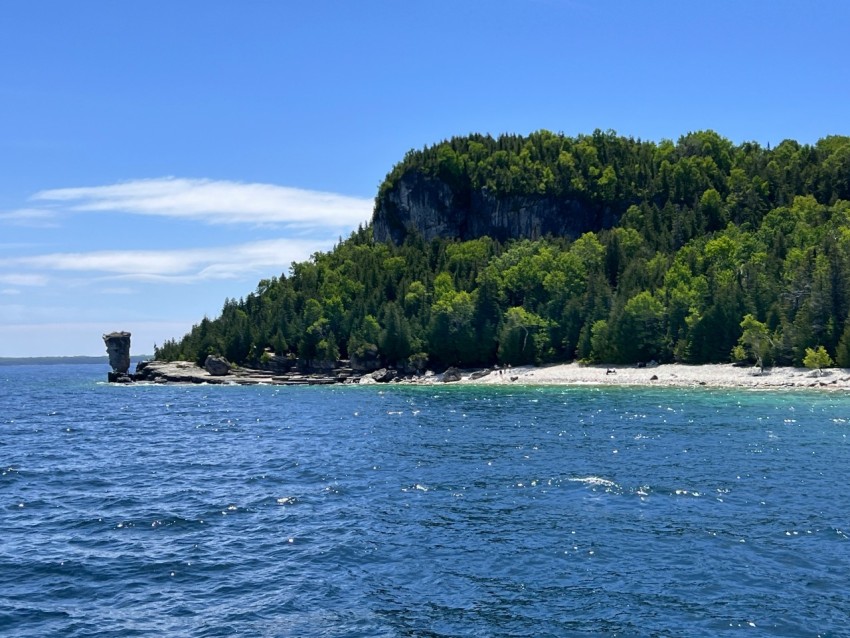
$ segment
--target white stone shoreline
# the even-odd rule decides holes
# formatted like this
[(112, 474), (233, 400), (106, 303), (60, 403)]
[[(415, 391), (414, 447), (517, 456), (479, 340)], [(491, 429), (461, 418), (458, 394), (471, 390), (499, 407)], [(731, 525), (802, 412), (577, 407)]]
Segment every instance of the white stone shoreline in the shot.
[[(753, 367), (738, 367), (731, 364), (707, 364), (701, 365), (665, 364), (645, 367), (612, 365), (585, 365), (572, 363), (541, 366), (525, 366), (490, 370), (470, 369), (459, 371), (460, 379), (446, 383), (443, 374), (427, 374), (393, 381), (410, 384), (470, 385), (611, 386), (683, 387), (701, 387), (755, 389), (808, 389), (850, 391), (850, 369), (831, 368), (819, 372), (803, 368), (783, 367), (766, 368), (763, 372)], [(214, 376), (190, 362), (150, 362), (146, 364), (147, 382), (162, 383), (192, 383), (254, 385), (258, 384), (279, 385), (327, 385), (345, 382), (364, 385), (377, 383), (371, 374), (356, 375), (346, 380), (323, 374), (307, 375), (290, 374), (282, 376), (267, 372), (237, 367), (225, 376)]]
[[(850, 369), (825, 369), (819, 373), (805, 368), (781, 367), (767, 368), (762, 372), (756, 367), (737, 367), (730, 364), (708, 364), (700, 365), (666, 364), (647, 367), (608, 365), (582, 365), (575, 363), (537, 367), (529, 366), (496, 370), (483, 377), (473, 380), (466, 372), (459, 383), (475, 384), (576, 385), (685, 387), (704, 387), (758, 389), (810, 388), (833, 390), (850, 390)], [(438, 380), (440, 375), (435, 375), (434, 380)]]

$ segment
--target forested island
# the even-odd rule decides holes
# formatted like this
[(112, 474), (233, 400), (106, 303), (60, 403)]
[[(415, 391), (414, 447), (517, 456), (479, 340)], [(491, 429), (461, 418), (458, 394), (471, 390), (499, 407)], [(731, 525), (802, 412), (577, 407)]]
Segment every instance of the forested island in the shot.
[(331, 370), (343, 358), (362, 371), (389, 366), (412, 373), (432, 368), (533, 364), (579, 360), (602, 363), (677, 362), (696, 364), (746, 360), (763, 365), (800, 365), (815, 352), (824, 364), (850, 365), (850, 137), (829, 136), (810, 146), (787, 139), (773, 149), (750, 142), (737, 145), (712, 131), (693, 132), (674, 141), (649, 142), (600, 131), (575, 137), (543, 131), (526, 136), (468, 135), (410, 152), (389, 172), (376, 197), (373, 220), (329, 251), (292, 265), (290, 272), (260, 281), (255, 291), (238, 300), (226, 299), (218, 319), (203, 318), (186, 336), (155, 348), (156, 359), (203, 362), (210, 353), (249, 367), (289, 366)]

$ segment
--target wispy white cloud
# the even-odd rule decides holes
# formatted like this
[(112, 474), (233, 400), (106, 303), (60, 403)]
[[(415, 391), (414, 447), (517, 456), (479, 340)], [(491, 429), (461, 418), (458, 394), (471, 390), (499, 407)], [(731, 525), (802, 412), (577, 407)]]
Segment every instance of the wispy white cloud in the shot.
[(45, 208), (22, 208), (11, 211), (0, 213), (0, 222), (10, 225), (26, 227), (43, 228), (52, 228), (58, 226), (56, 219), (57, 215), (56, 211)]
[(43, 248), (44, 244), (43, 242), (0, 242), (0, 251), (5, 252), (12, 251), (31, 250)]
[(48, 279), (45, 275), (29, 273), (0, 273), (0, 284), (3, 284), (13, 286), (44, 286), (48, 283)]
[[(93, 187), (44, 190), (33, 195), (24, 207), (0, 212), (0, 356), (35, 354), (39, 348), (56, 355), (84, 353), (102, 348), (98, 332), (80, 322), (108, 320), (113, 329), (131, 329), (150, 344), (185, 333), (192, 321), (143, 327), (137, 321), (214, 315), (224, 298), (243, 294), (262, 278), (288, 271), (291, 264), (309, 259), (315, 253), (331, 249), (338, 238), (371, 218), (372, 200), (271, 185), (197, 179), (160, 178)], [(106, 246), (97, 226), (101, 216), (128, 220), (127, 215), (138, 215), (131, 240), (135, 248), (124, 250), (123, 236), (110, 237)], [(170, 218), (214, 226), (185, 239), (195, 247), (180, 249), (179, 236), (157, 228), (156, 222)], [(8, 232), (12, 225), (42, 227), (71, 221), (65, 233), (44, 233), (37, 230)], [(78, 322), (51, 326), (56, 331), (33, 342), (26, 335), (42, 333), (31, 327), (59, 320)], [(167, 234), (168, 250), (158, 239)], [(236, 223), (243, 226), (234, 240)]]
[(32, 197), (33, 201), (67, 206), (71, 211), (112, 212), (190, 219), (212, 224), (288, 224), (314, 227), (327, 226), (351, 228), (370, 219), (373, 205), (372, 199), (259, 183), (243, 183), (230, 181), (165, 177), (161, 178), (136, 180), (112, 185), (42, 190)]
[[(316, 252), (328, 249), (331, 243), (327, 240), (307, 240), (282, 238), (220, 247), (180, 250), (142, 250), (59, 253), (0, 259), (0, 266), (23, 267), (52, 271), (75, 272), (92, 272), (116, 278), (156, 282), (189, 283), (206, 280), (235, 278), (252, 273), (282, 272), (294, 261), (303, 261)], [(20, 277), (17, 285), (36, 285), (44, 275), (0, 275), (11, 285), (14, 277)]]

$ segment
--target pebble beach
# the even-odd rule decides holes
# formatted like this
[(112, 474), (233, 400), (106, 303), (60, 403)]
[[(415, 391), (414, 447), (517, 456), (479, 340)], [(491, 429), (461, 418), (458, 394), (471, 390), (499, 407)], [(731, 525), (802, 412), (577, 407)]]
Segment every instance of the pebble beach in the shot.
[(758, 367), (738, 367), (731, 364), (708, 364), (702, 365), (664, 364), (646, 367), (602, 365), (585, 365), (571, 363), (538, 367), (528, 366), (495, 370), (483, 377), (474, 380), (465, 374), (461, 383), (494, 384), (586, 385), (651, 386), (689, 387), (699, 386), (747, 389), (812, 388), (839, 390), (850, 390), (850, 369), (831, 368), (818, 371), (804, 368), (786, 367), (765, 368), (763, 372)]

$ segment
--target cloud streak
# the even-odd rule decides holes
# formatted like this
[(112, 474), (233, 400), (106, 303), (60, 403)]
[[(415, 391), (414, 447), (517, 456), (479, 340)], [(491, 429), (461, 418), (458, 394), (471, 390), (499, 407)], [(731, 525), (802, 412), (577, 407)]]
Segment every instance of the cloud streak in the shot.
[(12, 286), (45, 286), (49, 279), (45, 276), (40, 274), (26, 273), (0, 273), (0, 284)]
[(368, 222), (371, 217), (373, 202), (369, 199), (261, 183), (243, 183), (230, 181), (165, 177), (130, 181), (113, 185), (43, 190), (33, 195), (32, 200), (50, 205), (61, 205), (72, 211), (105, 213), (114, 212), (195, 220), (210, 224), (278, 224), (308, 226), (354, 227), (358, 224)]
[(56, 220), (56, 212), (50, 209), (38, 208), (22, 208), (0, 214), (0, 222), (16, 226), (38, 228), (53, 228), (57, 226)]
[[(190, 283), (206, 280), (233, 279), (247, 274), (286, 270), (293, 261), (303, 261), (318, 251), (327, 250), (331, 242), (324, 240), (274, 239), (213, 248), (170, 250), (148, 250), (69, 252), (0, 259), (0, 266), (24, 267), (49, 271), (98, 273), (113, 278), (153, 282)], [(0, 282), (17, 285), (38, 285), (47, 279), (41, 275), (0, 275)]]

